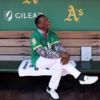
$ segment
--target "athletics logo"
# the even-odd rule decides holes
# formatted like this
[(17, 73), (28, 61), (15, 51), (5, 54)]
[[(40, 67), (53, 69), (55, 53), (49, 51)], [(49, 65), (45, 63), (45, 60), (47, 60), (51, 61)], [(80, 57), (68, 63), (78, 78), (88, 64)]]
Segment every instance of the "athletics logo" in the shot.
[(69, 11), (68, 17), (63, 21), (70, 21), (75, 20), (77, 23), (82, 15), (83, 17), (83, 9), (75, 9), (73, 5), (70, 5), (68, 8), (68, 13)]
[(13, 16), (11, 9), (10, 11), (5, 11), (4, 13), (4, 17), (8, 22), (12, 20)]
[[(32, 2), (30, 0), (26, 0), (22, 3), (25, 4), (30, 4)], [(36, 4), (38, 3), (38, 0), (33, 0), (33, 3)]]

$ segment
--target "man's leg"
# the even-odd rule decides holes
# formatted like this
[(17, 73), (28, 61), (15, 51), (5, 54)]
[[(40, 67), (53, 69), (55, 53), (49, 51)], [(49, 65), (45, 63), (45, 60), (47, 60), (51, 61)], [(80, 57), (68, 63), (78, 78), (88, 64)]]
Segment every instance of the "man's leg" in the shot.
[(75, 68), (75, 66), (72, 66), (74, 65), (69, 62), (68, 64), (64, 65), (62, 65), (63, 69), (67, 71), (67, 72), (73, 76), (74, 76), (75, 79), (79, 79), (80, 84), (91, 84), (95, 83), (98, 79), (98, 77), (96, 76), (89, 76), (83, 75), (80, 71)]
[(51, 68), (50, 66), (50, 70), (54, 71), (53, 72), (52, 76), (49, 83), (49, 87), (56, 90), (58, 88), (59, 84), (62, 74), (62, 68), (63, 70), (62, 66), (59, 61), (61, 60), (57, 59), (53, 65), (52, 66)]
[[(71, 73), (68, 73), (68, 70), (67, 72), (64, 68), (62, 72), (62, 76), (66, 76), (67, 75)], [(69, 63), (71, 63), (73, 67), (76, 67), (76, 63), (72, 60), (70, 60)]]
[(59, 97), (55, 90), (58, 88), (59, 84), (62, 74), (62, 64), (60, 63), (60, 59), (48, 59), (41, 57), (40, 57), (37, 62), (36, 65), (38, 68), (50, 68), (48, 69), (52, 70), (53, 74), (52, 72), (52, 76), (50, 80), (49, 85), (47, 89), (47, 91), (54, 99), (58, 99)]

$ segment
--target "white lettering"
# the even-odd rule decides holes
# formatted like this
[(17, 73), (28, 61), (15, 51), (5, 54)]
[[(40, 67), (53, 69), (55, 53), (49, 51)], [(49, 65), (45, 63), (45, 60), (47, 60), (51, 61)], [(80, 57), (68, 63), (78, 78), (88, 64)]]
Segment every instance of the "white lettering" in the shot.
[(27, 17), (25, 13), (21, 13), (23, 14), (23, 18), (26, 19), (27, 19)]
[(39, 12), (38, 15), (43, 15), (43, 13)]
[(42, 14), (43, 16), (43, 13), (21, 13), (17, 12), (19, 13), (15, 13), (15, 18), (18, 19), (33, 19), (37, 17), (38, 15)]
[(23, 18), (23, 13), (21, 13), (20, 16), (20, 18)]
[(16, 13), (15, 16), (17, 19), (20, 19), (20, 13)]
[(35, 12), (33, 15), (33, 18), (36, 18), (37, 16)]
[(31, 19), (32, 19), (32, 13), (28, 13), (28, 18)]

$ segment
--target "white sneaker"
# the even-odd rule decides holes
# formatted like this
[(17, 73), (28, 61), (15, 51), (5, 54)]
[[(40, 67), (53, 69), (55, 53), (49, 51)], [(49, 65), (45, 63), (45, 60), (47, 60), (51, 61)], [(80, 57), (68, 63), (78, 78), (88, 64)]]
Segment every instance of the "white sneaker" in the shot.
[(45, 90), (50, 94), (53, 99), (59, 99), (59, 96), (56, 91), (51, 89), (52, 90), (47, 90), (49, 89)]
[(84, 81), (79, 80), (80, 84), (92, 84), (96, 82), (98, 80), (98, 76), (85, 76), (84, 79)]

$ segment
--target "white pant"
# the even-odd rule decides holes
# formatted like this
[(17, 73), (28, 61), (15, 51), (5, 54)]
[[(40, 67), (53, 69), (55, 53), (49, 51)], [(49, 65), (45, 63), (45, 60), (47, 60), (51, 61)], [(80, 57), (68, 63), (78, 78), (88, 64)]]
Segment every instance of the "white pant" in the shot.
[(59, 84), (62, 74), (72, 74), (70, 75), (74, 76), (75, 80), (80, 74), (80, 72), (75, 68), (76, 64), (75, 62), (70, 60), (68, 64), (64, 65), (62, 65), (60, 61), (61, 59), (62, 58), (56, 59), (49, 59), (42, 57), (41, 57), (37, 60), (36, 65), (38, 68), (48, 68), (53, 71), (53, 73), (49, 83), (49, 87), (53, 89), (57, 89), (59, 85)]

